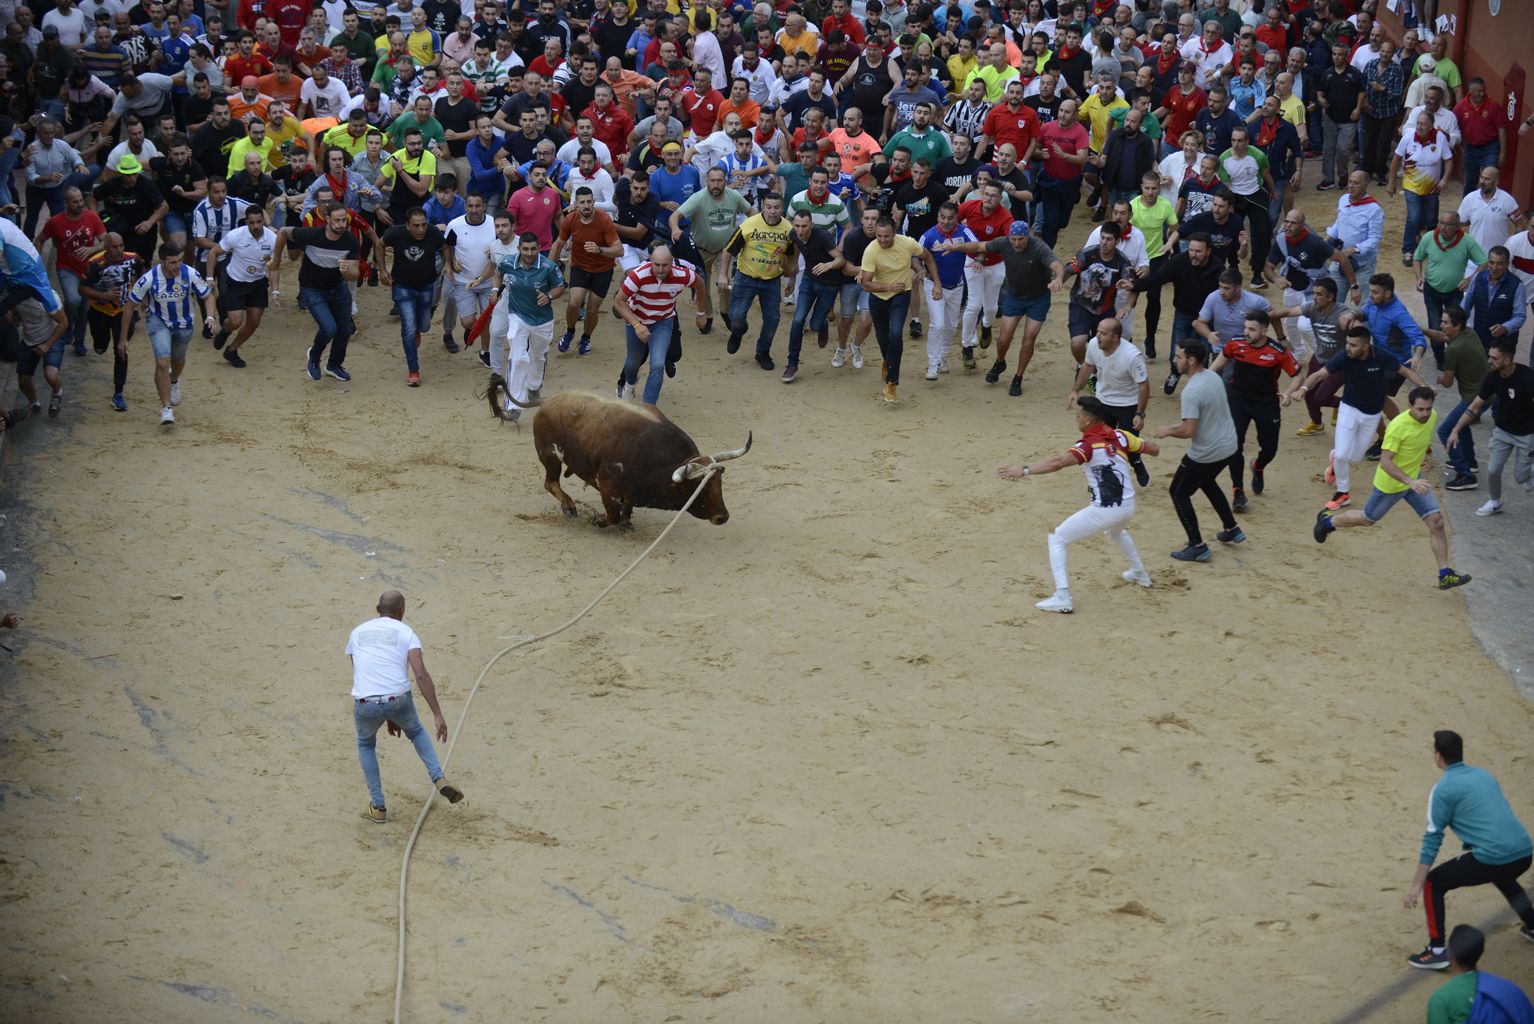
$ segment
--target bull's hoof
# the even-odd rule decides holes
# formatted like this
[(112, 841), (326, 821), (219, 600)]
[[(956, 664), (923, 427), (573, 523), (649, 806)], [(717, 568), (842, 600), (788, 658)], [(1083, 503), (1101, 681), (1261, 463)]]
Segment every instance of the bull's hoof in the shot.
[(579, 515), (578, 510), (573, 504), (568, 506), (562, 506), (561, 511), (566, 518), (575, 518)]
[(634, 524), (629, 520), (626, 519), (621, 521), (617, 525), (617, 529), (625, 531), (630, 531), (634, 530)]

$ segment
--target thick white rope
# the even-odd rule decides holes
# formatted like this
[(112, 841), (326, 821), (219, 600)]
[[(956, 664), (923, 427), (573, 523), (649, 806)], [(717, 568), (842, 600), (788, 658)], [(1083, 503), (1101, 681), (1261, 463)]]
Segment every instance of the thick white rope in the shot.
[[(710, 479), (722, 467), (709, 465), (692, 495), (650, 545), (618, 576), (600, 593), (575, 615), (553, 630), (536, 636), (522, 637), (499, 651), (485, 664), (467, 696), (458, 722), (441, 763), (444, 777), (476, 695), (489, 672), (500, 659), (512, 651), (555, 637), (573, 626), (587, 615), (651, 554), (698, 498)], [(437, 794), (434, 784), (419, 813), (404, 850), (399, 886), (399, 922), (398, 949), (393, 1022), (400, 1024), (406, 959), (406, 896), (409, 867), (414, 847)]]

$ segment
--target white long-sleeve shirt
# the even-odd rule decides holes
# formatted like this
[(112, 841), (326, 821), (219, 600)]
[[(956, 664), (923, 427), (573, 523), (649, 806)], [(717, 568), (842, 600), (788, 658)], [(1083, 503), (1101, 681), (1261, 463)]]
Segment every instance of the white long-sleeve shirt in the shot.
[(580, 187), (588, 187), (592, 190), (596, 208), (616, 217), (615, 194), (615, 184), (609, 172), (601, 167), (596, 167), (591, 178), (585, 178), (577, 167), (571, 170), (566, 181), (566, 190), (573, 199), (576, 190)]
[(693, 59), (696, 66), (708, 68), (711, 72), (713, 88), (727, 93), (729, 82), (721, 48), (714, 32), (699, 32), (694, 39)]

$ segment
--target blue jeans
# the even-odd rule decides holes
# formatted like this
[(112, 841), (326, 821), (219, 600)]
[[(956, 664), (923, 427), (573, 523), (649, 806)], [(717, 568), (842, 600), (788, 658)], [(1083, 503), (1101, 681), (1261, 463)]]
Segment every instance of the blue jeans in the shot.
[(869, 306), (876, 337), (885, 366), (885, 383), (898, 384), (903, 344), (912, 296), (910, 291), (903, 291), (886, 298), (878, 294), (871, 294)]
[[(1457, 288), (1444, 292), (1439, 291), (1424, 280), (1423, 294), (1426, 317), (1426, 324), (1436, 330), (1439, 328), (1444, 310), (1451, 306), (1462, 306), (1464, 296)], [(1445, 342), (1429, 341), (1437, 367), (1442, 369), (1445, 352)]]
[[(1460, 432), (1457, 446), (1448, 448), (1448, 438), (1454, 427), (1460, 420), (1469, 407), (1469, 403), (1461, 400), (1449, 415), (1441, 420), (1437, 432), (1440, 442), (1445, 448), (1449, 465), (1460, 474), (1472, 474), (1471, 466), (1476, 462), (1475, 446), (1471, 429), (1465, 429)], [(1479, 422), (1481, 416), (1477, 415), (1470, 420), (1472, 424)]]
[(1500, 142), (1495, 139), (1490, 142), (1480, 145), (1465, 145), (1463, 158), (1465, 190), (1467, 194), (1472, 189), (1478, 187), (1479, 171), (1488, 166), (1494, 167), (1498, 165), (1500, 154)]
[(81, 277), (73, 271), (61, 267), (56, 271), (63, 296), (63, 306), (70, 325), (64, 337), (78, 350), (83, 350), (87, 321), (86, 311), (89, 303), (80, 294)]
[(647, 342), (640, 340), (631, 325), (626, 326), (626, 358), (623, 372), (625, 382), (632, 384), (636, 381), (639, 369), (648, 358), (649, 368), (641, 398), (647, 404), (656, 404), (664, 381), (664, 366), (676, 325), (675, 315), (671, 318), (649, 326), (649, 338)]
[(429, 732), (421, 723), (415, 709), (412, 694), (406, 693), (395, 701), (384, 703), (362, 703), (352, 699), (359, 757), (373, 807), (386, 808), (375, 744), (377, 732), (389, 721), (393, 721), (411, 742), (433, 781), (438, 781), (443, 775)]
[(430, 323), (432, 312), (432, 288), (415, 289), (396, 284), (392, 286), (391, 297), (399, 312), (402, 343), (409, 371), (419, 372), (417, 337)]
[(1439, 194), (1418, 195), (1410, 190), (1404, 190), (1407, 213), (1403, 235), (1402, 253), (1414, 253), (1421, 233), (1435, 228), (1439, 212)]
[(729, 316), (736, 335), (743, 335), (745, 331), (746, 317), (753, 301), (759, 298), (762, 311), (762, 323), (756, 346), (756, 356), (769, 355), (772, 339), (780, 320), (780, 279), (763, 280), (747, 276), (737, 270), (732, 276), (732, 292)]
[(818, 331), (825, 328), (830, 314), (840, 295), (841, 287), (836, 284), (820, 284), (807, 270), (801, 277), (795, 310), (790, 330), (787, 361), (789, 366), (798, 366), (806, 320), (812, 330)]
[(1192, 340), (1198, 337), (1192, 326), (1198, 317), (1174, 310), (1172, 334), (1168, 355), (1169, 363), (1174, 363), (1178, 342)]
[(349, 339), (356, 330), (351, 315), (351, 293), (344, 280), (333, 289), (299, 288), (298, 305), (309, 312), (318, 326), (309, 355), (310, 360), (317, 362), (330, 345), (330, 356), (326, 364), (333, 369), (343, 366)]

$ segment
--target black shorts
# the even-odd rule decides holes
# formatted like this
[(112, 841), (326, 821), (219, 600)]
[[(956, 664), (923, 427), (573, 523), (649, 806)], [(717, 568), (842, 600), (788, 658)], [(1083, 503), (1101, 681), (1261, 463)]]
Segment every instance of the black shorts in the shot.
[(255, 282), (240, 282), (225, 274), (223, 285), (223, 295), (225, 310), (236, 311), (247, 309), (267, 309), (269, 302), (269, 279), (265, 277)]
[(1106, 315), (1092, 312), (1074, 302), (1068, 304), (1068, 328), (1070, 337), (1091, 336), (1096, 333), (1099, 324)]
[(569, 274), (569, 288), (574, 289), (585, 289), (600, 298), (605, 298), (610, 288), (613, 277), (613, 269), (600, 273), (592, 273), (572, 263)]

